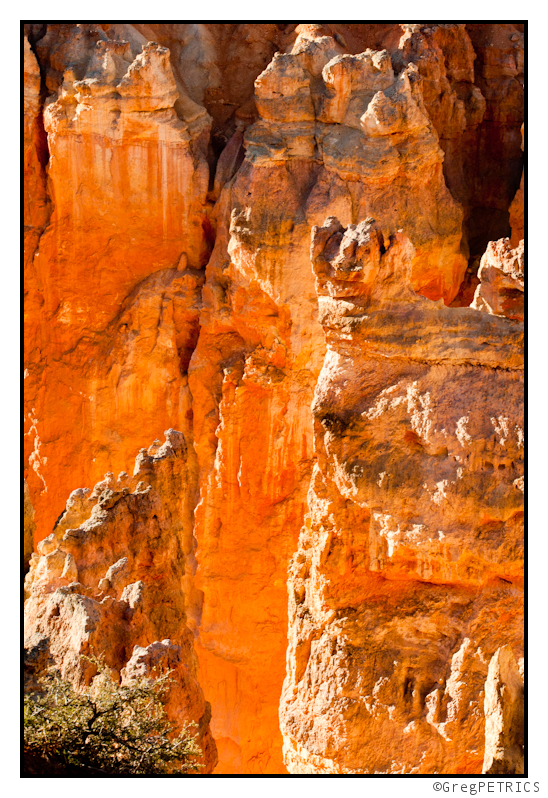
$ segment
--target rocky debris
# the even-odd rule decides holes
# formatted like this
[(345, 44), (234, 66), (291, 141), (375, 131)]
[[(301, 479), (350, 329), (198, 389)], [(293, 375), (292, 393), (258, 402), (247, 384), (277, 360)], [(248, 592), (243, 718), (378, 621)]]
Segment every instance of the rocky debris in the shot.
[(485, 711), (485, 752), (482, 773), (489, 774), (524, 774), (524, 742), (525, 732), (523, 676), (519, 669), (511, 647), (506, 645), (496, 651), (489, 664), (488, 676), (485, 685), (484, 707)]
[[(32, 555), (30, 570), (26, 580), (25, 629), (29, 642), (31, 679), (45, 656), (43, 650), (47, 642), (51, 656), (64, 678), (70, 679), (76, 687), (89, 682), (95, 672), (93, 663), (81, 659), (81, 654), (104, 656), (106, 664), (124, 680), (148, 674), (155, 665), (173, 669), (175, 683), (170, 689), (167, 705), (168, 716), (179, 726), (190, 720), (197, 722), (206, 772), (210, 772), (217, 763), (216, 748), (209, 727), (211, 711), (203, 696), (188, 614), (197, 600), (191, 581), (194, 546), (189, 503), (186, 495), (187, 450), (183, 434), (170, 428), (165, 434), (166, 440), (154, 456), (138, 457), (134, 477), (123, 475), (117, 481), (111, 472), (90, 492), (87, 488), (74, 491), (69, 498), (66, 509), (52, 533), (38, 545), (38, 552)], [(151, 643), (167, 634), (169, 639)]]

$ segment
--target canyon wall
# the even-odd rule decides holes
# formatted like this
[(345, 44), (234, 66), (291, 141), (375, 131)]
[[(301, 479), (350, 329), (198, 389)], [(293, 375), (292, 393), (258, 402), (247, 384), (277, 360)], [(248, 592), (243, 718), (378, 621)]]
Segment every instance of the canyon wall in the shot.
[(317, 278), (320, 313), (329, 345), (313, 402), (317, 460), (308, 498), (309, 511), (290, 570), (290, 642), (281, 716), (287, 764), (294, 773), (481, 773), (485, 730), (483, 694), (490, 658), (504, 645), (523, 656), (522, 599), (523, 573), (523, 464), (521, 322), (467, 308), (451, 308), (422, 298), (409, 288), (414, 250), (405, 233), (395, 233), (384, 250), (383, 235), (371, 222), (345, 228), (334, 218), (313, 231), (312, 251)]
[(118, 678), (162, 660), (176, 668), (178, 686), (167, 704), (174, 720), (198, 722), (206, 772), (222, 773), (341, 773), (518, 772), (520, 760), (519, 711), (498, 707), (496, 683), (509, 680), (520, 704), (518, 661), (523, 657), (523, 175), (523, 24), (345, 24), (239, 23), (29, 24), (25, 26), (25, 314), (26, 532), (39, 547), (30, 559), (26, 613), (31, 650), (47, 637), (51, 654), (76, 684), (89, 677), (78, 664), (78, 654), (101, 649)]

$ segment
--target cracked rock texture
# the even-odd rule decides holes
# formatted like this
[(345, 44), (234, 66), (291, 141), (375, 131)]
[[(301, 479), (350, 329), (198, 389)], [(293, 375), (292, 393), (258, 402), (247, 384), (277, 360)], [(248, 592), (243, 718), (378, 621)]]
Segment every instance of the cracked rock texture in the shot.
[(160, 660), (176, 668), (178, 683), (168, 702), (174, 720), (196, 719), (207, 769), (220, 773), (481, 773), (483, 768), (519, 768), (519, 698), (510, 660), (523, 657), (523, 155), (523, 23), (26, 23), (24, 46), (25, 299), (25, 558), (29, 559), (27, 612), (31, 680), (50, 654), (76, 684), (89, 677), (78, 664), (78, 653), (102, 648), (119, 679), (145, 672)]

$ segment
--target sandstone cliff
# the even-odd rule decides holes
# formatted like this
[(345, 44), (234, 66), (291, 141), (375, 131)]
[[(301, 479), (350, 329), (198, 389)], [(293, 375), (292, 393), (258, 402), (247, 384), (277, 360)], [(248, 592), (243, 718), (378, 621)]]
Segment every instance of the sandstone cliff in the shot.
[[(31, 650), (41, 652), (48, 637), (50, 653), (75, 683), (90, 677), (77, 666), (79, 652), (103, 649), (117, 678), (162, 660), (175, 666), (179, 683), (168, 704), (174, 719), (198, 721), (206, 768), (217, 773), (481, 773), (483, 768), (519, 769), (519, 711), (497, 705), (497, 683), (515, 683), (509, 656), (523, 657), (523, 176), (523, 24), (30, 23), (25, 28), (25, 406), (29, 533), (39, 546), (30, 563), (26, 612)], [(168, 429), (166, 444), (143, 449), (129, 478), (134, 454)]]

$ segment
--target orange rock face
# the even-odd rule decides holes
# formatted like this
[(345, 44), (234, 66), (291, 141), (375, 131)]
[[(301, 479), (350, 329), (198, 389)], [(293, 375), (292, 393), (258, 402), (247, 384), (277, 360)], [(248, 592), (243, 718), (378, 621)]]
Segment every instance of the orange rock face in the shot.
[(50, 210), (44, 168), (47, 152), (41, 112), (41, 83), (39, 65), (26, 37), (24, 43), (24, 229), (25, 235), (24, 240), (25, 262), (26, 267), (36, 248), (40, 236), (47, 222)]
[[(94, 481), (110, 468), (127, 468), (143, 440), (156, 438), (166, 426), (188, 427), (189, 400), (186, 385), (186, 370), (197, 335), (198, 307), (202, 277), (198, 271), (208, 256), (203, 224), (208, 168), (198, 140), (207, 127), (205, 111), (200, 119), (186, 124), (173, 109), (178, 96), (166, 49), (156, 45), (147, 46), (134, 60), (129, 46), (94, 35), (84, 26), (76, 42), (70, 37), (53, 47), (53, 55), (67, 60), (62, 83), (46, 104), (43, 115), (49, 148), (48, 183), (54, 211), (26, 270), (26, 358), (27, 444), (30, 466), (29, 485), (38, 519), (38, 537), (48, 533), (63, 506), (68, 483)], [(62, 458), (52, 454), (59, 440), (64, 440)]]
[[(501, 645), (510, 644), (521, 657), (523, 650), (523, 442), (522, 323), (470, 309), (446, 308), (416, 295), (408, 286), (414, 250), (405, 234), (396, 233), (383, 253), (381, 233), (367, 221), (345, 229), (333, 218), (313, 231), (312, 254), (318, 281), (319, 306), (328, 346), (313, 405), (317, 460), (308, 500), (309, 510), (290, 570), (290, 638), (288, 668), (280, 711), (286, 762), (292, 773), (477, 773), (485, 740), (484, 689), (490, 658)], [(418, 334), (428, 338), (428, 347), (419, 346)], [(504, 623), (487, 623), (487, 617), (504, 619)]]
[[(520, 129), (523, 122), (523, 26), (518, 24), (38, 23), (26, 26), (25, 62), (26, 430), (28, 529), (40, 547), (31, 561), (27, 614), (30, 634), (49, 638), (50, 653), (76, 683), (85, 676), (76, 665), (78, 652), (102, 646), (120, 679), (165, 660), (175, 666), (180, 684), (168, 702), (173, 718), (198, 720), (207, 769), (220, 773), (481, 772), (485, 755), (504, 762), (519, 733), (487, 722), (483, 696), (490, 662), (505, 645), (522, 657), (522, 450), (523, 195)], [(137, 451), (168, 428), (181, 431), (167, 444), (140, 451), (135, 477), (116, 481), (111, 474), (128, 471)], [(79, 485), (93, 485), (107, 472), (92, 494), (75, 492), (52, 534), (68, 495)], [(79, 623), (80, 613), (95, 619), (87, 632)]]

